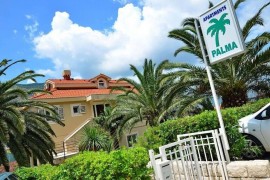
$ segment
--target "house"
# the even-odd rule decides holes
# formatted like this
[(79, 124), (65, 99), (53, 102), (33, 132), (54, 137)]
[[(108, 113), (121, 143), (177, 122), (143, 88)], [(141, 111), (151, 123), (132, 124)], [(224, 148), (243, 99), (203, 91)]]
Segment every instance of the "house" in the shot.
[[(66, 157), (78, 153), (78, 143), (80, 139), (80, 133), (83, 127), (91, 122), (93, 118), (98, 116), (103, 112), (105, 107), (114, 103), (114, 98), (122, 92), (120, 91), (110, 91), (114, 87), (119, 87), (119, 86), (130, 89), (133, 87), (130, 84), (124, 81), (120, 81), (114, 80), (104, 74), (100, 74), (90, 79), (72, 79), (70, 70), (64, 70), (63, 75), (63, 79), (48, 79), (45, 83), (44, 88), (52, 94), (40, 94), (33, 97), (34, 99), (47, 102), (55, 106), (61, 118), (65, 125), (64, 127), (53, 122), (49, 122), (57, 137), (53, 137), (56, 145), (56, 151), (58, 154), (55, 159)], [(134, 140), (145, 131), (146, 127), (145, 123), (142, 122), (137, 124), (132, 130), (125, 133), (123, 135), (120, 142), (120, 146), (131, 146)], [(40, 113), (43, 109), (39, 109)], [(46, 114), (50, 112), (42, 112)]]

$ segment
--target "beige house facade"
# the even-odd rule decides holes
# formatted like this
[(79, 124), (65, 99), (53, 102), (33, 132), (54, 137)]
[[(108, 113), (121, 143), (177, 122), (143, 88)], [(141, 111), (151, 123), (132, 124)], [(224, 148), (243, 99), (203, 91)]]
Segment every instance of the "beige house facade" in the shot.
[[(52, 94), (40, 94), (33, 97), (33, 99), (47, 102), (55, 106), (65, 126), (64, 127), (53, 122), (49, 122), (56, 135), (53, 139), (55, 142), (57, 155), (55, 158), (56, 160), (60, 158), (67, 157), (72, 155), (78, 153), (78, 143), (80, 140), (83, 127), (91, 123), (94, 117), (101, 115), (104, 111), (104, 107), (113, 105), (116, 96), (123, 92), (117, 91), (111, 91), (112, 88), (120, 86), (129, 89), (133, 88), (128, 82), (114, 80), (104, 74), (100, 74), (97, 76), (90, 79), (75, 79), (71, 78), (71, 72), (68, 70), (64, 70), (62, 79), (48, 79), (45, 83), (44, 88)], [(134, 140), (139, 136), (143, 134), (146, 129), (145, 122), (140, 122), (131, 130), (123, 134), (120, 141), (120, 146), (124, 146), (131, 147)], [(50, 113), (40, 109), (39, 109), (40, 113)]]

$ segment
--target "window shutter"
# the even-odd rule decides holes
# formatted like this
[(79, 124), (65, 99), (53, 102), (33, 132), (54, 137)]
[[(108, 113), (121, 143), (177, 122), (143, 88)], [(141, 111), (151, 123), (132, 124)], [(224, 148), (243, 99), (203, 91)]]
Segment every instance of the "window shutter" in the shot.
[(38, 113), (44, 115), (45, 115), (45, 110), (43, 109), (38, 109)]
[(60, 107), (59, 105), (58, 109), (58, 113), (61, 119), (64, 119), (64, 111), (63, 107)]
[(80, 108), (80, 113), (86, 113), (86, 106), (85, 105), (81, 105)]

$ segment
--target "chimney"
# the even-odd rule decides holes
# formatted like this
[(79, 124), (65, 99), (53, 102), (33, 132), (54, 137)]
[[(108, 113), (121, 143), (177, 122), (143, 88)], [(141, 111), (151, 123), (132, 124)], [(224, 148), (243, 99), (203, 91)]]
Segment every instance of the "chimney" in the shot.
[(71, 71), (69, 70), (64, 70), (62, 75), (63, 75), (64, 80), (71, 80)]

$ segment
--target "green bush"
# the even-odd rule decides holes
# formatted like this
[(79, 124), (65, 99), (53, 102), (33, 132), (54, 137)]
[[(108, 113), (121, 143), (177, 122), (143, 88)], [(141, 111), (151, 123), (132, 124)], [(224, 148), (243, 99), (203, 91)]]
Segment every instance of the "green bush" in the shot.
[(47, 165), (42, 165), (37, 167), (29, 168), (23, 167), (16, 169), (15, 174), (18, 175), (20, 180), (51, 180), (54, 175), (58, 173), (58, 168), (55, 166), (49, 165), (51, 164), (45, 164)]
[(19, 168), (15, 173), (22, 179), (35, 179), (42, 180), (51, 179), (64, 180), (77, 179), (84, 180), (93, 180), (120, 179), (118, 180), (125, 179), (150, 179), (149, 173), (150, 175), (151, 171), (146, 166), (149, 160), (147, 150), (141, 147), (137, 147), (135, 148), (127, 149), (123, 149), (115, 151), (108, 153), (103, 151), (95, 152), (88, 152), (86, 151), (78, 155), (71, 158), (66, 159), (64, 163), (58, 166), (44, 165), (39, 167), (31, 168)]
[[(216, 111), (206, 111), (198, 115), (187, 117), (181, 118), (174, 120), (167, 121), (159, 125), (158, 127), (148, 128), (143, 137), (140, 138), (138, 142), (138, 146), (142, 146), (148, 149), (154, 149), (157, 153), (158, 147), (175, 141), (177, 140), (177, 135), (182, 134), (215, 129), (219, 128), (219, 123)], [(244, 137), (239, 133), (238, 128), (239, 128), (238, 123), (239, 119), (258, 110), (265, 105), (270, 102), (270, 99), (263, 99), (253, 103), (249, 103), (241, 107), (229, 108), (222, 110), (222, 115), (224, 122), (228, 139), (230, 145), (230, 149), (229, 153), (231, 158), (240, 158), (242, 150), (245, 148), (245, 144)]]

